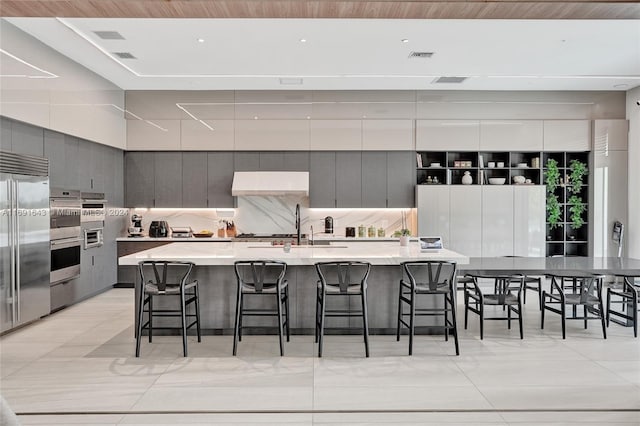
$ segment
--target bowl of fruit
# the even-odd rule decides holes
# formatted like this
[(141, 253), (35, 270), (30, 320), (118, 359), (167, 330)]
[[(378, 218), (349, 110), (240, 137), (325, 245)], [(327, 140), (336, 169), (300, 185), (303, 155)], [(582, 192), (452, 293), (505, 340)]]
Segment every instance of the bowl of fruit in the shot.
[(213, 232), (209, 230), (201, 230), (201, 231), (193, 233), (193, 236), (197, 238), (209, 238), (213, 236)]

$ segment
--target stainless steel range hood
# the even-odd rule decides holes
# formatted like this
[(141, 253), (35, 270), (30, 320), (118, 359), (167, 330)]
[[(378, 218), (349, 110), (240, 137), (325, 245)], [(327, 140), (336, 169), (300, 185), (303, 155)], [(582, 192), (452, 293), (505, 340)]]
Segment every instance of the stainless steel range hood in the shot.
[(277, 195), (295, 195), (308, 196), (309, 192), (309, 172), (270, 171), (252, 171), (248, 172), (235, 172), (232, 187), (232, 196)]

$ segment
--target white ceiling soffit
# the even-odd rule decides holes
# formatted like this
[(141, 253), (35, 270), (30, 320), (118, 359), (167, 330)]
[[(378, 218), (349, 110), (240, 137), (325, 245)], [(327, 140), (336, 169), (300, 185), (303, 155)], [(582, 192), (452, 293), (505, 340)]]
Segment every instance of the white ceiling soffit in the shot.
[[(10, 22), (48, 45), (126, 90), (464, 90), (627, 90), (640, 84), (640, 21), (636, 20), (497, 20), (446, 20), (214, 19), (5, 18)], [(102, 31), (116, 31), (125, 39), (103, 39), (95, 33)], [(468, 77), (461, 83), (434, 83), (439, 77)], [(411, 58), (410, 53), (417, 52), (434, 52), (430, 58)], [(136, 59), (121, 59), (114, 52), (130, 52)]]

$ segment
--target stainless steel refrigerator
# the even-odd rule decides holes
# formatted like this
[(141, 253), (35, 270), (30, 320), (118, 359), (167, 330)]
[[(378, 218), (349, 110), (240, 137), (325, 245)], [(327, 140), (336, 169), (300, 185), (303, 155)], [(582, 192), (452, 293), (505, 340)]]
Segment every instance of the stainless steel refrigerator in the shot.
[(50, 313), (50, 288), (49, 284), (50, 268), (49, 237), (49, 192), (48, 159), (39, 157), (22, 155), (0, 151), (0, 333), (41, 317)]

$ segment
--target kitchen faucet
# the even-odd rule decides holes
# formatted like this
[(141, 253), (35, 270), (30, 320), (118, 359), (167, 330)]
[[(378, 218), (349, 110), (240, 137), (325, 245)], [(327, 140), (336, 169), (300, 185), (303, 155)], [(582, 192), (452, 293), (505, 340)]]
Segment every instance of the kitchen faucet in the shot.
[(301, 221), (300, 214), (300, 203), (296, 204), (295, 217), (295, 224), (297, 235), (297, 245), (300, 245), (301, 241), (301, 232), (300, 219)]

